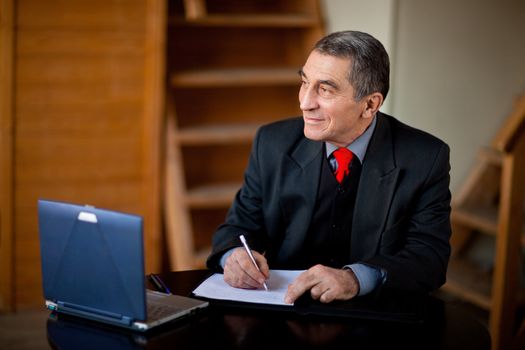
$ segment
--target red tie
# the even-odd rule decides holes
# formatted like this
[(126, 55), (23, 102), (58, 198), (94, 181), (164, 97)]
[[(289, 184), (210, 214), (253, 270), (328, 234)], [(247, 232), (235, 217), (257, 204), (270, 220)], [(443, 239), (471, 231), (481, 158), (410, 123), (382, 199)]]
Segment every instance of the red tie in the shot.
[(334, 173), (338, 182), (342, 183), (343, 179), (350, 173), (349, 166), (354, 156), (352, 152), (346, 148), (339, 148), (333, 152), (333, 154), (337, 162), (337, 169)]

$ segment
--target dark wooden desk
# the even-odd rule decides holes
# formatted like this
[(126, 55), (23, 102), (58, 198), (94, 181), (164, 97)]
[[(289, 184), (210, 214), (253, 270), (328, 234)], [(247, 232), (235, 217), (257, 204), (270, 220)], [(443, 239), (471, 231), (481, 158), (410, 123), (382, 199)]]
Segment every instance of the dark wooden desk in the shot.
[[(70, 317), (51, 315), (45, 323), (48, 343), (53, 349), (134, 349), (138, 348), (215, 349), (333, 349), (337, 348), (356, 349), (373, 349), (378, 348), (470, 350), (475, 349), (490, 349), (490, 337), (486, 328), (463, 309), (449, 305), (433, 297), (430, 321), (423, 324), (408, 324), (380, 321), (303, 316), (287, 312), (214, 308), (213, 306), (200, 314), (168, 324), (147, 334), (131, 332), (93, 322)], [(169, 273), (163, 276), (174, 293), (188, 295), (206, 275), (207, 271), (200, 270)]]

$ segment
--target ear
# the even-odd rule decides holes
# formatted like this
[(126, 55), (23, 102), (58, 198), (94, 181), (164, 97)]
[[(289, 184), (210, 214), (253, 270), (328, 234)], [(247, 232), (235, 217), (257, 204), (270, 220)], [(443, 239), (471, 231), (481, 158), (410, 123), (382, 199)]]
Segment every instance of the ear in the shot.
[(363, 112), (363, 117), (368, 118), (372, 118), (377, 112), (381, 106), (384, 100), (382, 94), (378, 92), (371, 93), (373, 94), (368, 95), (363, 98), (365, 104), (365, 108)]

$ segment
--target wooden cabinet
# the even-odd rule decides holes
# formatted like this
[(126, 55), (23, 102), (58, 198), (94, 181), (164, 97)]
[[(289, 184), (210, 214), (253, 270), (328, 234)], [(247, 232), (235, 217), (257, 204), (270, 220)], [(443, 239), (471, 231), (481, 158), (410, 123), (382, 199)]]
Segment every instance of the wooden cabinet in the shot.
[(217, 226), (222, 222), (236, 192), (242, 184), (242, 177), (248, 158), (252, 139), (258, 126), (264, 123), (301, 114), (298, 105), (299, 71), (313, 45), (324, 33), (318, 0), (302, 0), (239, 0), (211, 1), (187, 0), (169, 2), (167, 34), (167, 84), (166, 88), (167, 110), (166, 144), (165, 213), (171, 268), (177, 270), (203, 266), (211, 244), (211, 237)]

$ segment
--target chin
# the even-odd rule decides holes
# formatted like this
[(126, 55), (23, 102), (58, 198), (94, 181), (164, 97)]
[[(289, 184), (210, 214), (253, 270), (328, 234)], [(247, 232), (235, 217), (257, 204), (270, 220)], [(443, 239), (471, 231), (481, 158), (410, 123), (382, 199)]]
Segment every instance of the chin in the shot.
[(311, 140), (316, 141), (322, 141), (324, 140), (323, 135), (324, 135), (322, 131), (316, 130), (313, 128), (305, 125), (304, 129), (304, 133), (305, 137)]

